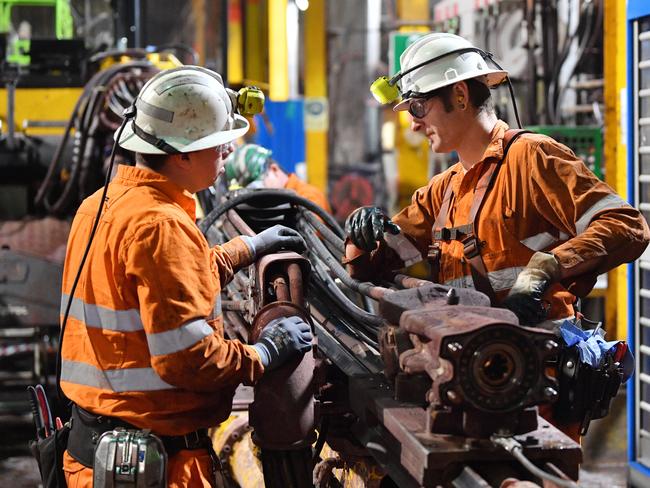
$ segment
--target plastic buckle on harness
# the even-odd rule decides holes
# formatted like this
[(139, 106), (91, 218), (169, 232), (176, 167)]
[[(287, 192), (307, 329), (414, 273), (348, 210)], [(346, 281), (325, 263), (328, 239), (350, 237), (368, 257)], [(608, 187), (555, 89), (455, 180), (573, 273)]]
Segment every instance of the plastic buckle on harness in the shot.
[(464, 247), (464, 254), (466, 258), (470, 259), (480, 255), (480, 242), (476, 236), (472, 234), (468, 234), (461, 242)]
[(427, 258), (432, 260), (435, 261), (439, 260), (441, 254), (441, 250), (439, 244), (436, 242), (432, 243), (434, 244), (429, 245), (428, 249)]
[(194, 449), (198, 446), (201, 439), (201, 438), (198, 431), (194, 431), (190, 433), (183, 436), (183, 441), (186, 449)]

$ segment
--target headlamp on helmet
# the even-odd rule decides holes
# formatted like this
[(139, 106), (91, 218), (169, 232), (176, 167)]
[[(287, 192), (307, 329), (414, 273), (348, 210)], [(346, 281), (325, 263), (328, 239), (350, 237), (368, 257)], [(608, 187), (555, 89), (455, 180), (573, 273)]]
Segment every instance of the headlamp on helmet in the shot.
[(399, 72), (389, 79), (386, 75), (375, 80), (370, 86), (370, 90), (374, 98), (381, 104), (386, 104), (396, 102), (402, 94), (401, 90), (397, 83), (405, 76), (417, 69), (435, 62), (445, 57), (452, 55), (458, 55), (467, 52), (476, 52), (485, 58), (491, 61), (500, 69), (502, 68), (492, 59), (492, 54), (475, 47), (467, 47), (450, 51), (439, 56), (436, 56), (407, 69)]
[(261, 89), (260, 88), (253, 86), (241, 88), (238, 92), (230, 89), (227, 89), (232, 101), (233, 107), (235, 107), (238, 113), (244, 116), (251, 117), (262, 112), (264, 107), (265, 97)]

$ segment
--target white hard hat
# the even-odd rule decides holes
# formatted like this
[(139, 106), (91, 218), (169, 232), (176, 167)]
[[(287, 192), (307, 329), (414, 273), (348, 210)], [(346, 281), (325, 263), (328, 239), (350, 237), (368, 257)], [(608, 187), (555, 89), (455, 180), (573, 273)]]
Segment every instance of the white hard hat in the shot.
[(414, 96), (421, 95), (455, 83), (464, 80), (475, 78), (489, 87), (495, 86), (503, 82), (507, 76), (507, 71), (489, 67), (485, 60), (481, 50), (475, 47), (467, 40), (454, 34), (444, 33), (432, 33), (419, 39), (408, 47), (400, 57), (400, 63), (402, 76), (399, 82), (400, 91), (403, 95), (403, 100), (394, 107), (395, 111), (408, 109), (408, 99)]
[(159, 72), (145, 84), (135, 102), (136, 110), (135, 118), (127, 123), (118, 144), (128, 150), (145, 154), (187, 153), (226, 144), (244, 135), (249, 129), (249, 122), (239, 114), (234, 113), (232, 101), (219, 74), (208, 69), (196, 66), (184, 66)]

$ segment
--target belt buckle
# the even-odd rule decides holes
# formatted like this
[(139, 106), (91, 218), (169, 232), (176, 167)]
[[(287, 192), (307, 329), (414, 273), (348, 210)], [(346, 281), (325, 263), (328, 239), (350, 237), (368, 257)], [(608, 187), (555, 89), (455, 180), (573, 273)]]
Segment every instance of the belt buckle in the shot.
[(185, 446), (186, 449), (192, 449), (198, 446), (200, 440), (200, 436), (198, 431), (194, 431), (190, 433), (183, 436), (183, 439)]

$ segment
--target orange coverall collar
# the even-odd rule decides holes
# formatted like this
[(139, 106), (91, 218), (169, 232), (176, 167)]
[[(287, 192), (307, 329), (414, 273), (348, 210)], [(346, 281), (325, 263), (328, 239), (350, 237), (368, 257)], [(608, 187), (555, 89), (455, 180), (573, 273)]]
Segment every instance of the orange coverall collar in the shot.
[(119, 164), (116, 176), (114, 181), (125, 186), (150, 186), (157, 189), (165, 194), (184, 209), (192, 219), (196, 219), (196, 203), (192, 194), (175, 183), (165, 176), (152, 170)]

